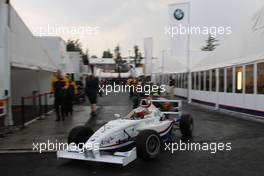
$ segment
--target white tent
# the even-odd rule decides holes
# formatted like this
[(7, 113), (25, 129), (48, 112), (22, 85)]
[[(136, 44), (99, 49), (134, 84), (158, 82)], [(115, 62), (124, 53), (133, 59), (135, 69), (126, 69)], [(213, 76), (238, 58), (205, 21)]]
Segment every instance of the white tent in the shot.
[(80, 52), (67, 52), (69, 56), (69, 61), (70, 69), (72, 69), (68, 71), (72, 71), (67, 73), (71, 73), (80, 74), (81, 58)]
[(253, 31), (250, 25), (243, 27), (244, 31), (239, 35), (233, 34), (235, 35), (225, 40), (220, 43), (220, 46), (217, 47), (215, 51), (209, 53), (207, 57), (206, 57), (191, 70), (193, 71), (197, 71), (223, 67), (242, 64), (242, 63), (246, 63), (251, 62), (262, 59), (264, 58), (264, 48), (263, 50), (264, 42), (264, 38), (263, 31)]
[(40, 70), (38, 69), (49, 71), (54, 71), (56, 70), (56, 66), (48, 54), (42, 47), (38, 40), (34, 37), (30, 31), (16, 12), (11, 6), (10, 15), (10, 24), (11, 28), (10, 33), (10, 54), (11, 62), (12, 66), (22, 68)]
[(45, 36), (43, 37), (36, 37), (41, 44), (43, 48), (47, 51), (53, 62), (56, 66), (58, 68), (62, 69), (62, 64), (67, 58), (66, 44), (64, 40), (60, 37), (52, 36)]
[(169, 56), (171, 55), (167, 53), (164, 57), (164, 59), (162, 67), (165, 67), (161, 70), (163, 70), (163, 73), (167, 74), (174, 73), (178, 73), (187, 72), (187, 68), (185, 64), (183, 64), (180, 62), (179, 61), (180, 59), (175, 56)]
[[(264, 30), (263, 32), (264, 24), (264, 7), (259, 6), (259, 3), (263, 5), (263, 1), (259, 0), (255, 0), (254, 2), (249, 1), (242, 5), (230, 4), (233, 5), (225, 9), (227, 15), (228, 14), (232, 13), (232, 16), (225, 18), (217, 14), (221, 20), (225, 19), (225, 23), (229, 23), (232, 28), (232, 34), (219, 38), (219, 46), (217, 46), (215, 50), (211, 52), (207, 52), (208, 54), (205, 58), (198, 63), (195, 67), (193, 67), (192, 71), (196, 71), (209, 69), (229, 66), (242, 64), (258, 60), (264, 58)], [(232, 11), (235, 6), (238, 10), (236, 11)], [(237, 2), (239, 4), (242, 2), (235, 0), (233, 3)], [(211, 12), (212, 14), (216, 12)]]

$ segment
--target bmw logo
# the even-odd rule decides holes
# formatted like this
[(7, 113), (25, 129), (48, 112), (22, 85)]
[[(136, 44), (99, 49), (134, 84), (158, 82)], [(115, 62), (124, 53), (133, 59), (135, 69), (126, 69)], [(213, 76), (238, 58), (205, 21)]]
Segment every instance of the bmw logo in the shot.
[(174, 18), (177, 20), (182, 20), (184, 17), (184, 11), (180, 9), (176, 9), (174, 12)]

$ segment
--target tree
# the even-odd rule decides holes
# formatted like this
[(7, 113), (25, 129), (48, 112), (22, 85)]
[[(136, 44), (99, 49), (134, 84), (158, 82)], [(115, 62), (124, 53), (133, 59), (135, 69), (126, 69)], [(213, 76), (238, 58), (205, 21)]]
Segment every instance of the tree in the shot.
[(134, 61), (135, 65), (137, 65), (137, 61), (139, 54), (139, 49), (137, 45), (135, 45), (134, 48)]
[(134, 62), (136, 67), (141, 65), (141, 64), (142, 58), (143, 60), (142, 54), (139, 50), (138, 46), (136, 44), (134, 47)]
[(89, 56), (88, 51), (87, 49), (85, 54), (82, 49), (82, 45), (80, 41), (79, 40), (79, 39), (74, 40), (70, 39), (68, 39), (66, 45), (66, 47), (67, 51), (71, 51), (80, 52), (82, 60), (84, 65), (89, 65)]
[(66, 44), (66, 47), (67, 51), (78, 51), (82, 54), (83, 54), (82, 49), (82, 47), (80, 46), (82, 46), (79, 40), (79, 39), (74, 40), (70, 39), (69, 39)]
[(122, 59), (119, 45), (118, 44), (114, 50), (115, 56), (115, 60), (117, 67), (118, 77), (120, 81), (121, 75), (121, 71), (122, 63)]
[(109, 49), (107, 51), (103, 51), (103, 55), (102, 58), (113, 58), (113, 55)]
[(137, 66), (141, 65), (141, 61), (143, 60), (142, 54), (143, 53), (139, 52), (138, 57), (137, 61), (138, 59), (137, 64)]
[(87, 49), (86, 52), (86, 53), (82, 55), (82, 60), (84, 65), (89, 65), (89, 54)]
[(118, 44), (114, 50), (115, 58), (116, 63), (118, 63), (122, 61), (122, 59), (119, 45)]
[(204, 51), (211, 51), (215, 50), (216, 46), (220, 45), (217, 43), (215, 43), (219, 41), (215, 39), (216, 38), (210, 35), (212, 34), (209, 34), (209, 36), (207, 40), (206, 41), (207, 45), (206, 43), (206, 46), (202, 47), (201, 50)]

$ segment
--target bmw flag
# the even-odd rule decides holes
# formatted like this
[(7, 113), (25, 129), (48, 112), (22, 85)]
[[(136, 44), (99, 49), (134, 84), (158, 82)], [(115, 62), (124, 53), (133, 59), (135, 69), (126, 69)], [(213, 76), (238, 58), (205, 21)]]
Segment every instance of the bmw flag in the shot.
[(176, 57), (178, 60), (184, 64), (186, 64), (189, 47), (189, 34), (187, 30), (186, 29), (188, 28), (190, 21), (190, 15), (189, 17), (190, 11), (190, 3), (188, 2), (183, 2), (185, 3), (181, 3), (171, 4), (169, 6), (169, 18), (170, 24), (169, 28), (170, 28), (171, 48), (171, 55)]

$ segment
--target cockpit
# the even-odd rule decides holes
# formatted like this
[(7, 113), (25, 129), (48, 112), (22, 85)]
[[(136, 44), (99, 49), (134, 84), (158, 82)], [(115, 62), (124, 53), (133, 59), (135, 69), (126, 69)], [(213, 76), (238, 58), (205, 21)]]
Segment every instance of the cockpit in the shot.
[(142, 101), (141, 99), (140, 106), (137, 108), (132, 110), (125, 118), (130, 119), (142, 119), (152, 117), (154, 115), (154, 111), (153, 106), (150, 100), (144, 99)]

